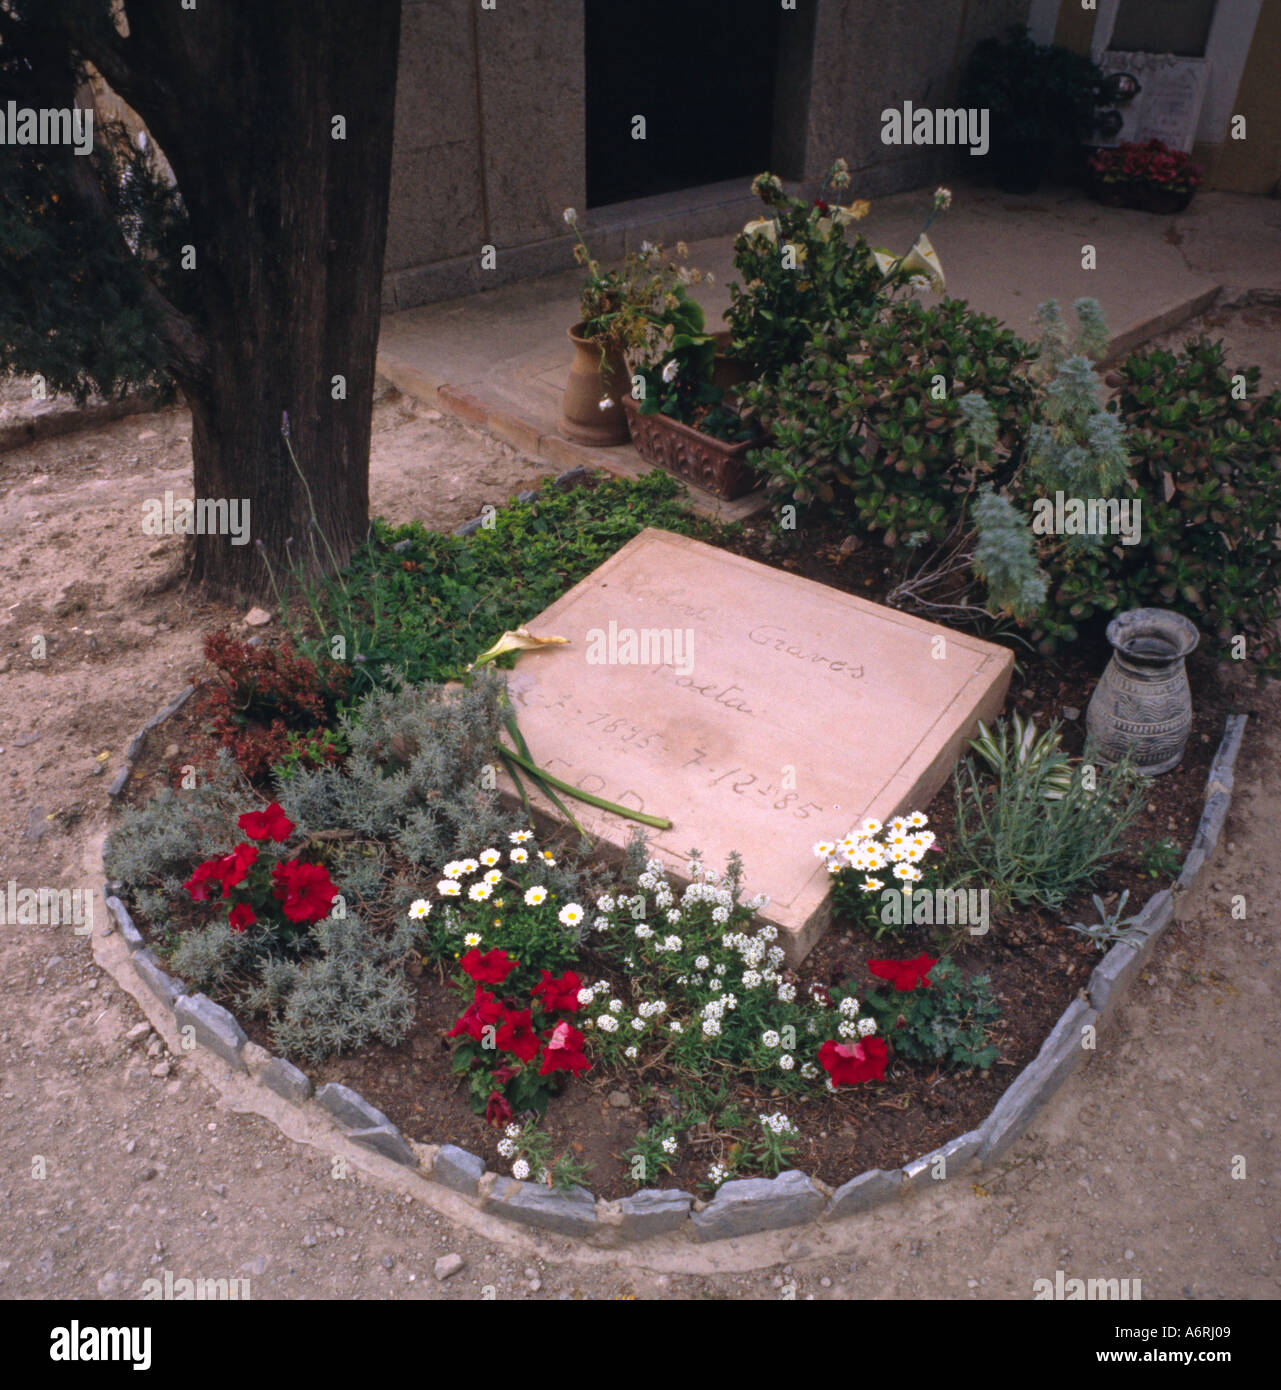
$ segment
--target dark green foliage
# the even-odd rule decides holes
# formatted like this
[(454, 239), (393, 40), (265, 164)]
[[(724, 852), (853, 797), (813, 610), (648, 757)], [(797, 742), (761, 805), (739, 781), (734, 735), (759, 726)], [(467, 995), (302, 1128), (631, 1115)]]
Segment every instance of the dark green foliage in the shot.
[(1104, 73), (1087, 57), (1060, 46), (1036, 44), (1022, 26), (1012, 26), (1005, 41), (994, 38), (981, 41), (973, 50), (956, 104), (989, 110), (993, 145), (1045, 144), (1066, 149), (1088, 140), (1095, 130), (1095, 111), (1101, 97), (1100, 86)]
[[(773, 436), (773, 445), (752, 454), (752, 462), (770, 475), (769, 485), (801, 503), (824, 502), (848, 519), (855, 532), (879, 536), (890, 547), (915, 534), (939, 543), (957, 520), (962, 500), (981, 480), (1001, 483), (1013, 472), (1033, 393), (1031, 383), (1019, 370), (1028, 358), (1028, 347), (993, 318), (972, 311), (964, 301), (949, 299), (929, 308), (914, 300), (897, 301), (872, 325), (839, 325), (830, 333), (813, 336), (796, 362), (782, 370), (776, 383), (749, 388), (750, 411)], [(971, 391), (984, 395), (995, 417), (998, 447), (976, 450), (959, 400)], [(939, 378), (946, 395), (937, 400)]]
[(1222, 344), (1197, 339), (1178, 354), (1160, 350), (1130, 355), (1117, 369), (1122, 382), (1114, 407), (1126, 430), (1130, 469), (1118, 495), (1143, 503), (1140, 543), (1126, 547), (1113, 537), (1105, 547), (1071, 548), (1059, 537), (1046, 537), (1041, 546), (1042, 565), (1052, 576), (1046, 613), (1033, 634), (1046, 652), (1077, 638), (1082, 628), (1134, 607), (1157, 606), (1179, 611), (1223, 644), (1242, 634), (1254, 669), (1273, 675), (1281, 670), (1277, 592), (1281, 584), (1281, 553), (1276, 544), (1278, 518), (1281, 514), (1281, 393), (1259, 398), (1257, 367), (1231, 373), (1225, 365)]
[(978, 974), (967, 978), (949, 957), (939, 960), (929, 972), (930, 984), (908, 991), (866, 992), (863, 997), (864, 1010), (876, 1019), (883, 1035), (888, 1038), (897, 1054), (909, 1060), (952, 1067), (990, 1068), (999, 1056), (998, 1047), (987, 1039), (990, 1028), (1000, 1018), (1000, 1006), (991, 998), (989, 976)]
[(669, 475), (657, 469), (639, 480), (604, 478), (570, 488), (549, 487), (532, 503), (513, 502), (497, 513), (493, 524), (464, 537), (426, 531), (418, 522), (396, 529), (376, 521), (372, 542), (358, 552), (340, 579), (311, 595), (310, 614), (298, 607), (291, 613), (296, 628), (307, 619), (308, 635), (298, 637), (298, 647), (319, 663), (331, 655), (331, 635), (342, 634), (351, 663), (346, 696), (349, 700), (399, 675), (411, 683), (457, 679), (468, 665), (503, 633), (528, 621), (647, 526), (710, 538), (718, 529), (682, 511), (683, 488)]
[[(809, 205), (784, 193), (777, 180), (768, 174), (760, 176), (753, 185), (776, 224), (775, 236), (744, 232), (735, 240), (735, 269), (740, 280), (730, 285), (731, 305), (726, 317), (731, 329), (730, 355), (746, 365), (752, 378), (770, 380), (799, 360), (812, 334), (829, 326), (862, 319), (879, 304), (877, 291), (883, 279), (861, 235), (848, 240), (830, 208)], [(796, 267), (784, 264), (783, 247), (795, 247)]]
[[(145, 264), (172, 303), (183, 306), (187, 289), (178, 270), (186, 220), (180, 201), (149, 150), (137, 149), (122, 126), (94, 122), (98, 149), (85, 156), (68, 144), (32, 145), (0, 144), (0, 374), (43, 375), (49, 393), (68, 392), (81, 401), (94, 392), (106, 398), (136, 386), (169, 387), (164, 350), (155, 331), (158, 319), (155, 299), (144, 288), (138, 262)], [(67, 6), (21, 0), (0, 7), (0, 91), (19, 108), (66, 109), (74, 106), (79, 76), (56, 29), (57, 11)]]

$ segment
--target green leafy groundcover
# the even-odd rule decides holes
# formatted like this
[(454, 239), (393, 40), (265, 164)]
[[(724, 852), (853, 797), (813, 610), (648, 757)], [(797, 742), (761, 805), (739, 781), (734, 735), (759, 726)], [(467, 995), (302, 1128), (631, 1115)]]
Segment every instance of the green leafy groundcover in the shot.
[[(348, 699), (384, 682), (383, 670), (389, 664), (411, 683), (452, 681), (505, 631), (523, 625), (648, 526), (711, 540), (723, 536), (725, 528), (692, 517), (683, 509), (684, 487), (657, 469), (639, 479), (600, 478), (569, 488), (549, 487), (531, 503), (514, 502), (493, 514), (492, 523), (465, 537), (430, 532), (417, 522), (396, 528), (376, 520), (370, 541), (340, 576), (309, 596), (311, 614), (298, 644), (310, 657), (329, 656), (331, 636), (341, 633), (354, 660)], [(291, 610), (296, 626), (305, 615), (297, 608)]]

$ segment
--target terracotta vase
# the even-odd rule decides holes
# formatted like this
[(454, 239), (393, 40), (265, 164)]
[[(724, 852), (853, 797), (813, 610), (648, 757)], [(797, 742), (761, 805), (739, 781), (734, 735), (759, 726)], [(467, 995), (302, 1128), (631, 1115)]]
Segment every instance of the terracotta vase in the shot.
[(1134, 609), (1111, 620), (1106, 631), (1114, 653), (1091, 698), (1086, 715), (1086, 730), (1101, 760), (1112, 764), (1128, 752), (1138, 770), (1148, 776), (1171, 771), (1181, 760), (1192, 723), (1192, 703), (1184, 661), (1199, 642), (1199, 634), (1192, 621), (1181, 615), (1161, 608)]
[[(572, 441), (598, 447), (609, 447), (629, 442), (628, 424), (620, 401), (630, 388), (630, 376), (621, 349), (609, 348), (603, 354), (600, 341), (579, 335), (583, 326), (580, 321), (567, 331), (574, 348), (574, 356), (563, 398), (561, 432)], [(601, 402), (607, 399), (611, 403), (602, 409)]]

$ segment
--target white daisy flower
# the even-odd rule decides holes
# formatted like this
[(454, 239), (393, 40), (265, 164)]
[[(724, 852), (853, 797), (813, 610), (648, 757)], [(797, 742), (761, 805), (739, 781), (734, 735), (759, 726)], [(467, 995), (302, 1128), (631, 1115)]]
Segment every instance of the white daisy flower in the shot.
[(483, 881), (479, 881), (469, 886), (468, 895), (471, 900), (479, 902), (487, 900), (492, 895), (493, 889), (491, 884)]
[(533, 838), (533, 832), (527, 829), (523, 829), (509, 833), (509, 840), (514, 844), (522, 844)]
[(432, 905), (427, 899), (418, 899), (413, 902), (408, 910), (408, 916), (413, 919), (418, 920), (424, 919), (431, 913)]
[(576, 903), (570, 903), (563, 906), (558, 915), (558, 919), (563, 925), (572, 927), (578, 925), (585, 916), (584, 909)]
[(479, 947), (482, 943), (483, 938), (480, 933), (474, 932), (469, 932), (463, 937), (464, 945), (470, 948)]
[(452, 879), (447, 878), (440, 881), (437, 885), (437, 891), (440, 896), (445, 897), (459, 896), (462, 891), (458, 882)]
[(528, 851), (521, 847), (517, 847), (512, 849), (509, 856), (512, 863), (523, 864), (528, 861)]
[(486, 866), (491, 867), (499, 863), (501, 859), (500, 853), (497, 849), (491, 848), (486, 848), (478, 857), (481, 864)]
[(545, 887), (538, 885), (528, 889), (524, 895), (525, 904), (531, 906), (539, 906), (547, 899), (548, 891)]

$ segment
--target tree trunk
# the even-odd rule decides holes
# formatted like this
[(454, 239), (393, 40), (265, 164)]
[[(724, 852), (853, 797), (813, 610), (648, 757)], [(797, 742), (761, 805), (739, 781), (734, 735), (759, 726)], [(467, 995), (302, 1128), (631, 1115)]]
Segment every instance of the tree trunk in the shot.
[[(195, 498), (249, 502), (249, 541), (238, 545), (234, 535), (196, 536), (193, 577), (216, 594), (262, 596), (290, 569), (330, 570), (346, 561), (368, 530), (368, 457), (388, 204), (401, 0), (225, 0), (186, 10), (172, 0), (127, 0), (128, 36), (95, 34), (83, 51), (146, 122), (170, 162), (191, 220), (204, 355), (198, 371), (174, 370), (192, 409)], [(286, 413), (299, 476), (281, 435)]]

